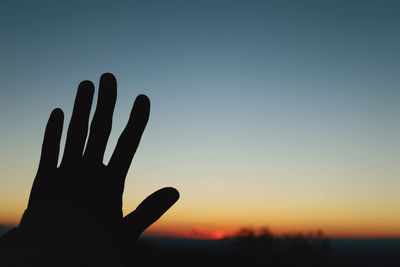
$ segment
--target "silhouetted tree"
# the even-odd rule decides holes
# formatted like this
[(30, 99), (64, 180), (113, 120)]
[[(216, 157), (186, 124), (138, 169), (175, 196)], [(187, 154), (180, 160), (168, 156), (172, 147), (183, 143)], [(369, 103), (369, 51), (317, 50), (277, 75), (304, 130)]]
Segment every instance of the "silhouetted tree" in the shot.
[(257, 231), (252, 228), (241, 228), (234, 237), (231, 252), (234, 262), (249, 266), (264, 264), (267, 266), (324, 266), (329, 250), (329, 243), (328, 239), (324, 238), (322, 231), (318, 231), (316, 234), (310, 233), (306, 235), (301, 233), (281, 236), (274, 236), (266, 226)]

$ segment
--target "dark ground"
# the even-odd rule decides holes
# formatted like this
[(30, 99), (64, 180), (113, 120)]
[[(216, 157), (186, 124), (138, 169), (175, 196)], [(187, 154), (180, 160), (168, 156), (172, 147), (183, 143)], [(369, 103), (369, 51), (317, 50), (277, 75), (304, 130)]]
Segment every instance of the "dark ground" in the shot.
[(334, 239), (298, 237), (275, 238), (258, 241), (252, 240), (239, 241), (235, 238), (219, 240), (203, 240), (183, 239), (152, 237), (147, 236), (139, 240), (137, 249), (143, 259), (154, 259), (154, 266), (160, 257), (164, 262), (177, 266), (293, 266), (390, 266), (400, 266), (400, 238), (396, 239)]
[[(267, 231), (257, 235), (249, 229), (243, 229), (236, 237), (219, 240), (209, 240), (168, 238), (145, 236), (140, 239), (136, 246), (136, 252), (132, 257), (135, 261), (146, 262), (146, 266), (156, 266), (168, 264), (172, 266), (300, 266), (325, 266), (329, 267), (338, 266), (374, 266), (378, 267), (393, 266), (400, 267), (400, 238), (358, 239), (328, 239), (319, 234), (313, 235), (304, 235), (300, 234), (280, 237), (274, 236)], [(6, 233), (10, 227), (0, 226), (0, 236)]]

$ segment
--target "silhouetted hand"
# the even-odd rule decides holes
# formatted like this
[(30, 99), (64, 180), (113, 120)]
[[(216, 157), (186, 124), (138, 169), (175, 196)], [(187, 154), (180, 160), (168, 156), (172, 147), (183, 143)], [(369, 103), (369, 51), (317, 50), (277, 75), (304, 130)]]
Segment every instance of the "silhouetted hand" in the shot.
[[(115, 149), (107, 166), (103, 164), (103, 157), (112, 125), (112, 117), (117, 94), (116, 81), (113, 75), (106, 73), (101, 76), (96, 110), (90, 128), (89, 136), (85, 147), (88, 130), (89, 116), (94, 93), (94, 85), (89, 81), (82, 81), (79, 86), (66, 139), (65, 147), (61, 164), (57, 168), (63, 121), (63, 113), (61, 109), (54, 109), (47, 123), (39, 166), (31, 192), (28, 207), (21, 221), (19, 228), (22, 239), (35, 243), (53, 256), (61, 257), (60, 262), (70, 266), (121, 266), (131, 260), (131, 249), (139, 235), (176, 202), (179, 197), (178, 191), (173, 188), (162, 188), (145, 199), (136, 210), (124, 217), (122, 213), (122, 198), (125, 178), (149, 117), (150, 105), (149, 99), (144, 95), (139, 95), (136, 99), (127, 124), (119, 139)], [(35, 262), (41, 263), (41, 259), (36, 258)], [(63, 264), (53, 262), (56, 267)], [(48, 260), (44, 259), (43, 263), (48, 264)]]

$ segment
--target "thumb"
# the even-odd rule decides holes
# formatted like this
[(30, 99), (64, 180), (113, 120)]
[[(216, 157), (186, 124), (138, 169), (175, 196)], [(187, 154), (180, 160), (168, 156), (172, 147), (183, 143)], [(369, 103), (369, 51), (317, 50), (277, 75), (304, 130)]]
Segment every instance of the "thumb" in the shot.
[(175, 188), (169, 187), (165, 187), (153, 193), (149, 196), (132, 212), (123, 218), (122, 233), (121, 237), (122, 239), (122, 246), (126, 248), (134, 244), (142, 232), (161, 217), (179, 198), (179, 192)]

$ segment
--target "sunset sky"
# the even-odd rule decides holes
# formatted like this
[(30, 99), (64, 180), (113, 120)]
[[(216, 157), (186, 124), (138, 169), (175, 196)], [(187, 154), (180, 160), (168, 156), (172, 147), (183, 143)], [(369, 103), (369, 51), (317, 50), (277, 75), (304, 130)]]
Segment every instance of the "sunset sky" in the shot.
[(400, 237), (400, 1), (210, 1), (3, 1), (0, 10), (0, 85), (0, 225), (17, 225), (26, 206), (39, 159), (45, 124), (52, 109), (58, 107), (64, 110), (65, 120), (62, 144), (65, 140), (65, 130), (71, 114), (77, 86), (80, 81), (88, 79), (97, 85), (101, 73), (112, 72), (118, 80), (118, 96), (111, 135), (106, 154), (106, 163), (127, 120), (134, 98), (141, 93), (148, 95), (151, 101), (150, 119), (126, 181), (124, 197), (124, 213), (129, 213), (149, 194), (163, 186), (173, 186), (180, 191), (181, 198), (160, 220), (147, 230), (146, 234), (200, 238), (219, 238), (233, 233), (243, 226), (268, 226), (275, 233), (316, 230), (321, 229), (329, 237)]

